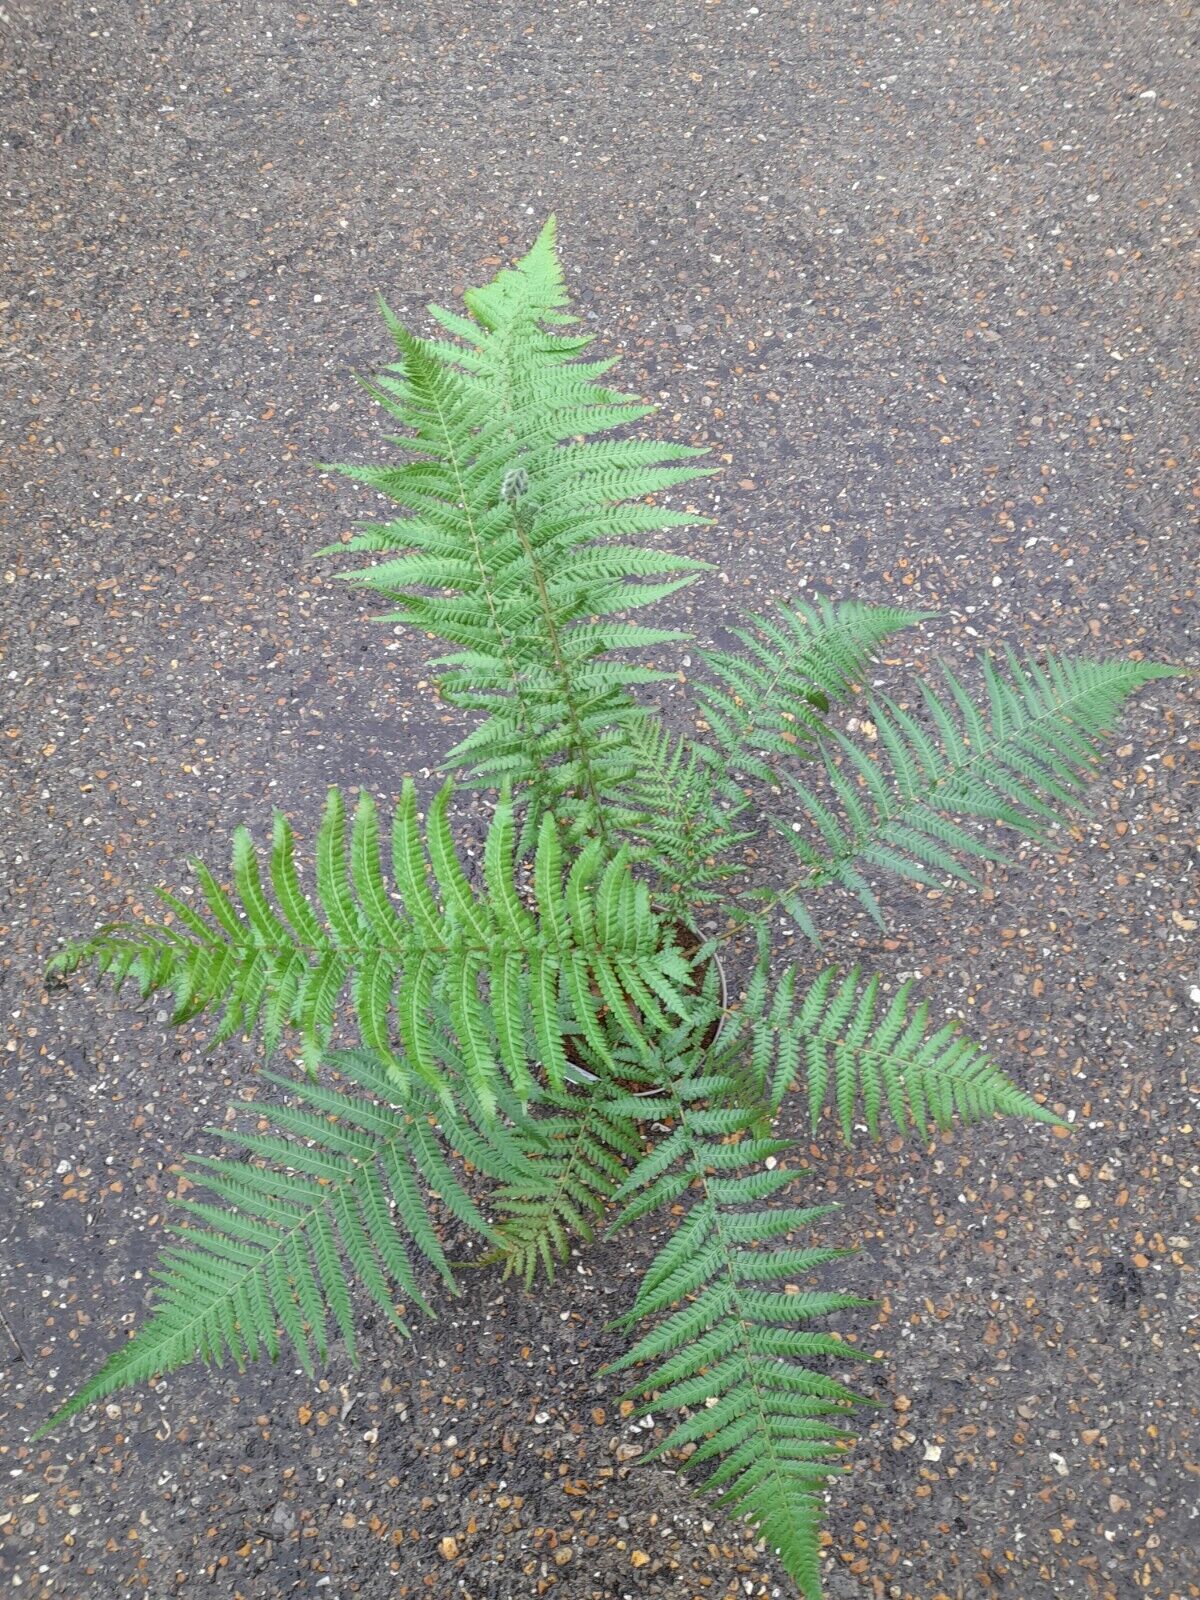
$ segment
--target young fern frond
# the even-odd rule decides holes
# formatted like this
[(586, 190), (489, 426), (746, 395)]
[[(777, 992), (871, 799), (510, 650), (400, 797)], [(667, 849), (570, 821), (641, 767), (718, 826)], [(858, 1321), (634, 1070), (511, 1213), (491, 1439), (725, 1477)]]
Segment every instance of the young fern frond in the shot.
[(467, 318), (432, 306), (430, 311), (459, 342), (422, 340), (387, 316), (401, 359), (370, 386), (375, 398), (413, 434), (404, 444), (420, 457), (404, 467), (334, 467), (398, 501), (413, 513), (392, 523), (371, 523), (353, 547), (395, 554), (344, 577), (387, 594), (393, 607), (384, 620), (405, 622), (456, 646), (438, 683), (446, 700), (488, 715), (450, 754), (446, 766), (465, 765), (473, 781), (531, 789), (534, 827), (544, 806), (577, 823), (577, 834), (604, 837), (613, 823), (604, 798), (630, 774), (619, 729), (637, 712), (628, 687), (663, 675), (614, 657), (613, 651), (679, 640), (679, 633), (599, 620), (667, 596), (706, 567), (695, 559), (613, 542), (628, 534), (704, 523), (705, 517), (645, 503), (649, 497), (712, 471), (693, 464), (703, 449), (637, 440), (577, 442), (640, 419), (655, 409), (596, 381), (612, 363), (576, 360), (593, 338), (556, 331), (572, 321), (550, 219), (528, 255), (486, 287), (466, 292)]
[(931, 617), (932, 613), (852, 602), (833, 604), (823, 598), (814, 603), (798, 600), (777, 603), (774, 617), (749, 616), (750, 627), (732, 630), (743, 646), (742, 652), (702, 651), (702, 658), (726, 687), (699, 682), (694, 688), (707, 732), (717, 749), (704, 751), (708, 759), (771, 785), (779, 784), (779, 761), (812, 755), (813, 744), (832, 702), (843, 700), (864, 675), (872, 655), (885, 638)]
[(600, 1084), (585, 1093), (544, 1094), (540, 1101), (553, 1107), (552, 1114), (537, 1117), (532, 1124), (540, 1143), (518, 1176), (498, 1185), (492, 1197), (504, 1243), (494, 1256), (503, 1262), (504, 1276), (518, 1275), (529, 1288), (540, 1269), (553, 1282), (557, 1263), (568, 1259), (571, 1238), (591, 1240), (613, 1194), (620, 1187), (629, 1165), (642, 1153), (643, 1144), (634, 1115), (616, 1113)]
[(844, 1139), (849, 1143), (859, 1107), (872, 1137), (879, 1136), (881, 1113), (886, 1113), (901, 1132), (950, 1127), (956, 1115), (968, 1124), (998, 1114), (1056, 1123), (1061, 1120), (1010, 1081), (986, 1051), (951, 1022), (930, 1026), (927, 1002), (913, 1003), (914, 983), (906, 981), (885, 1005), (877, 975), (864, 980), (857, 967), (840, 979), (834, 967), (823, 970), (805, 991), (799, 991), (800, 969), (790, 966), (771, 991), (762, 972), (755, 974), (732, 1023), (725, 1049), (741, 1046), (749, 1055), (753, 1088), (777, 1111), (794, 1084), (803, 1078), (814, 1133), (824, 1106), (831, 1097)]
[(627, 1398), (641, 1398), (640, 1414), (682, 1410), (687, 1413), (649, 1457), (696, 1444), (684, 1470), (706, 1469), (701, 1489), (718, 1490), (717, 1504), (749, 1522), (774, 1550), (805, 1596), (819, 1597), (819, 1539), (825, 1484), (842, 1469), (851, 1434), (843, 1427), (855, 1405), (869, 1403), (811, 1362), (868, 1359), (852, 1346), (803, 1326), (816, 1318), (869, 1303), (851, 1294), (800, 1289), (792, 1282), (845, 1252), (777, 1242), (809, 1229), (835, 1208), (772, 1208), (764, 1203), (783, 1194), (801, 1174), (798, 1170), (762, 1164), (787, 1149), (787, 1142), (756, 1137), (754, 1110), (738, 1104), (734, 1080), (684, 1075), (662, 1093), (674, 1108), (674, 1130), (632, 1171), (614, 1200), (627, 1203), (615, 1227), (695, 1191), (690, 1209), (653, 1262), (621, 1327), (654, 1318), (654, 1325), (610, 1370), (651, 1362)]
[(201, 865), (196, 867), (209, 919), (172, 894), (161, 895), (179, 919), (174, 925), (116, 924), (68, 947), (51, 962), (51, 971), (70, 972), (89, 959), (119, 983), (134, 975), (143, 995), (165, 988), (176, 997), (175, 1023), (223, 1007), (217, 1041), (262, 1025), (269, 1052), (287, 1024), (299, 1029), (309, 1063), (319, 1060), (331, 1040), (340, 999), (349, 983), (353, 1015), (363, 1044), (387, 1061), (398, 1084), (411, 1091), (415, 1077), (444, 1096), (452, 1088), (434, 1045), (439, 1005), (463, 1051), (465, 1084), (493, 1108), (504, 1073), (518, 1095), (527, 1099), (538, 1059), (559, 1088), (566, 1077), (562, 1022), (591, 980), (617, 988), (648, 987), (670, 1004), (689, 968), (652, 910), (648, 887), (631, 876), (627, 851), (606, 862), (598, 844), (566, 861), (552, 817), (543, 820), (533, 867), (536, 912), (526, 906), (516, 888), (513, 805), (504, 798), (496, 809), (484, 851), (484, 885), (473, 888), (453, 844), (447, 811), (451, 790), (447, 783), (431, 804), (422, 846), (412, 783), (406, 781), (393, 828), (392, 860), (401, 906), (395, 904), (382, 874), (377, 813), (368, 795), (361, 795), (347, 852), (344, 806), (338, 790), (331, 791), (316, 846), (317, 904), (301, 888), (289, 825), (277, 815), (269, 875), (278, 912), (267, 896), (252, 843), (243, 829), (235, 836), (232, 895)]
[[(339, 1088), (266, 1074), (296, 1103), (272, 1107), (256, 1101), (236, 1108), (274, 1124), (272, 1131), (211, 1130), (244, 1153), (241, 1159), (193, 1157), (185, 1169), (190, 1194), (173, 1202), (187, 1224), (170, 1228), (179, 1242), (161, 1251), (153, 1313), (142, 1329), (38, 1429), (38, 1437), (95, 1401), (196, 1360), (219, 1365), (231, 1357), (239, 1367), (264, 1355), (276, 1360), (286, 1340), (310, 1375), (314, 1374), (313, 1353), (328, 1359), (330, 1322), (357, 1361), (350, 1283), (359, 1282), (393, 1325), (407, 1333), (394, 1304), (400, 1297), (434, 1316), (415, 1275), (415, 1257), (431, 1265), (452, 1293), (458, 1289), (421, 1192), (432, 1188), (460, 1220), (492, 1245), (502, 1242), (444, 1157), (425, 1096), (402, 1108), (389, 1104), (395, 1084), (362, 1053), (345, 1053), (339, 1063), (351, 1083)], [(444, 1137), (471, 1142), (466, 1118), (455, 1115)], [(502, 1159), (497, 1169), (516, 1181), (520, 1168)]]
[(939, 696), (924, 683), (920, 685), (930, 728), (887, 697), (871, 698), (868, 713), (877, 730), (880, 754), (877, 761), (843, 733), (826, 732), (819, 747), (841, 813), (793, 776), (787, 776), (804, 818), (816, 828), (818, 844), (797, 833), (793, 818), (774, 819), (803, 862), (806, 874), (786, 892), (791, 895), (835, 881), (855, 893), (875, 920), (883, 923), (877, 901), (861, 869), (873, 866), (926, 885), (955, 880), (975, 884), (974, 863), (1006, 858), (953, 817), (1004, 823), (1023, 837), (1039, 839), (1082, 797), (1097, 764), (1101, 738), (1112, 729), (1126, 697), (1147, 682), (1175, 674), (1171, 667), (1142, 661), (1092, 661), (1050, 657), (1042, 664), (1007, 653), (1005, 675), (989, 656), (983, 662), (988, 706), (979, 710), (947, 665), (941, 667), (950, 694)]
[(658, 720), (645, 716), (629, 723), (624, 734), (637, 767), (624, 795), (623, 827), (633, 841), (634, 858), (655, 880), (666, 914), (683, 921), (694, 910), (720, 900), (720, 887), (740, 870), (732, 852), (755, 835), (753, 829), (738, 829), (735, 825), (749, 805), (737, 790), (716, 778), (711, 752), (702, 750), (691, 740), (675, 736)]

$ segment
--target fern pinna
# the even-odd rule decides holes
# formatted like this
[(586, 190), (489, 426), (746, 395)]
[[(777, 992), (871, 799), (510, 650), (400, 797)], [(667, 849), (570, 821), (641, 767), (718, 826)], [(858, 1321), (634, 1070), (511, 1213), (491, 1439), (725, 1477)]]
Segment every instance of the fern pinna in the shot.
[[(886, 605), (790, 601), (734, 630), (741, 650), (704, 651), (689, 731), (667, 728), (639, 692), (672, 673), (667, 649), (688, 635), (627, 618), (695, 580), (705, 563), (672, 548), (628, 543), (637, 534), (694, 528), (706, 519), (662, 497), (705, 472), (701, 450), (612, 434), (654, 410), (601, 382), (613, 361), (589, 361), (571, 315), (550, 221), (524, 259), (465, 297), (466, 315), (430, 307), (439, 334), (421, 338), (384, 311), (398, 355), (367, 387), (402, 428), (403, 465), (336, 468), (399, 504), (403, 514), (368, 522), (331, 553), (365, 558), (346, 577), (385, 596), (385, 619), (443, 640), (441, 695), (467, 715), (445, 765), (458, 781), (495, 791), (494, 814), (475, 857), (454, 841), (452, 779), (421, 807), (408, 780), (387, 824), (365, 794), (351, 817), (335, 789), (315, 836), (311, 886), (284, 816), (264, 856), (239, 829), (226, 882), (195, 862), (198, 895), (163, 892), (163, 920), (108, 925), (52, 958), (60, 976), (85, 966), (175, 998), (174, 1022), (213, 1015), (216, 1041), (261, 1029), (268, 1054), (295, 1041), (306, 1074), (266, 1073), (273, 1093), (239, 1108), (222, 1154), (193, 1158), (148, 1322), (39, 1431), (62, 1424), (88, 1403), (192, 1361), (250, 1360), (291, 1346), (307, 1369), (338, 1337), (353, 1358), (355, 1296), (373, 1301), (397, 1327), (457, 1287), (442, 1235), (447, 1217), (480, 1241), (476, 1258), (531, 1283), (609, 1223), (678, 1216), (619, 1325), (634, 1341), (612, 1368), (632, 1371), (642, 1410), (677, 1416), (651, 1455), (681, 1463), (768, 1541), (805, 1597), (818, 1595), (825, 1490), (844, 1462), (859, 1396), (844, 1380), (856, 1348), (817, 1323), (863, 1304), (821, 1281), (840, 1252), (819, 1241), (830, 1207), (803, 1203), (804, 1172), (780, 1163), (788, 1144), (774, 1124), (914, 1131), (999, 1114), (1057, 1120), (954, 1023), (930, 1021), (928, 1002), (873, 975), (774, 963), (770, 938), (781, 912), (816, 943), (818, 893), (839, 885), (881, 920), (879, 874), (973, 885), (1009, 835), (1037, 841), (1081, 794), (1126, 697), (1171, 668), (1141, 661), (984, 659), (978, 702), (956, 669), (907, 700), (861, 693), (879, 647), (930, 615)], [(762, 829), (781, 829), (798, 859), (782, 884), (757, 885), (748, 870)], [(850, 737), (837, 708), (857, 698), (871, 741)], [(721, 948), (739, 982), (727, 990), (714, 962)]]

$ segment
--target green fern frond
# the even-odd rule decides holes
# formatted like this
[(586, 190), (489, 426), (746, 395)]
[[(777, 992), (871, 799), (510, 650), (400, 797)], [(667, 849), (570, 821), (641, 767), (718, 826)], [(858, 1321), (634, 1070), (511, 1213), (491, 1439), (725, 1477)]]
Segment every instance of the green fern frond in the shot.
[(557, 1263), (568, 1259), (571, 1238), (590, 1241), (610, 1199), (623, 1182), (629, 1164), (641, 1154), (643, 1145), (634, 1115), (615, 1113), (602, 1084), (588, 1086), (587, 1092), (543, 1093), (539, 1098), (551, 1111), (532, 1120), (539, 1143), (519, 1177), (500, 1184), (492, 1195), (504, 1244), (494, 1257), (503, 1262), (504, 1276), (517, 1275), (530, 1287), (540, 1268), (552, 1282)]
[(949, 1127), (956, 1116), (969, 1124), (997, 1114), (1057, 1123), (1061, 1120), (1010, 1081), (983, 1047), (966, 1036), (955, 1022), (930, 1025), (927, 1001), (914, 1002), (914, 982), (903, 982), (889, 1002), (883, 1001), (878, 975), (865, 979), (857, 967), (840, 979), (834, 968), (826, 968), (804, 992), (798, 992), (799, 968), (788, 967), (772, 993), (762, 979), (751, 984), (731, 1024), (726, 1048), (749, 1051), (754, 1089), (776, 1110), (797, 1080), (804, 1079), (813, 1130), (817, 1128), (822, 1108), (831, 1098), (845, 1139), (849, 1142), (859, 1108), (873, 1138), (879, 1135), (882, 1112), (902, 1131)]
[(769, 784), (778, 784), (778, 759), (809, 755), (832, 702), (842, 700), (864, 675), (872, 655), (885, 638), (929, 618), (933, 613), (848, 602), (833, 604), (823, 598), (814, 603), (798, 600), (777, 604), (774, 617), (750, 616), (750, 627), (732, 630), (743, 646), (742, 652), (702, 651), (702, 658), (726, 687), (700, 683), (694, 689), (708, 734), (717, 747), (709, 758)]
[(430, 308), (453, 340), (433, 342), (416, 337), (386, 313), (401, 358), (370, 386), (375, 398), (412, 433), (406, 443), (420, 458), (400, 467), (333, 467), (406, 506), (412, 515), (364, 529), (355, 548), (392, 552), (391, 558), (342, 576), (388, 594), (392, 608), (385, 617), (440, 636), (455, 647), (438, 682), (445, 700), (489, 715), (452, 753), (445, 764), (465, 766), (474, 781), (532, 788), (536, 809), (553, 804), (561, 820), (578, 814), (581, 832), (604, 835), (611, 822), (602, 799), (629, 775), (618, 730), (636, 711), (628, 687), (661, 676), (612, 656), (612, 652), (680, 636), (597, 625), (597, 620), (661, 599), (705, 569), (705, 562), (613, 541), (632, 533), (702, 524), (708, 519), (646, 502), (713, 469), (696, 467), (699, 448), (634, 440), (578, 442), (640, 419), (654, 409), (597, 381), (612, 363), (577, 360), (592, 338), (559, 332), (571, 319), (551, 218), (527, 256), (484, 288), (466, 292), (467, 317)]
[(162, 895), (178, 919), (172, 925), (112, 925), (56, 955), (48, 970), (66, 973), (91, 960), (119, 984), (132, 974), (144, 995), (163, 988), (174, 994), (176, 1023), (221, 1008), (217, 1040), (263, 1025), (268, 1050), (275, 1047), (285, 1026), (298, 1027), (310, 1064), (327, 1050), (347, 983), (360, 1038), (389, 1065), (399, 1084), (411, 1091), (415, 1077), (444, 1096), (451, 1089), (436, 1048), (438, 1006), (463, 1050), (465, 1084), (493, 1108), (504, 1075), (520, 1097), (528, 1098), (539, 1059), (557, 1088), (566, 1080), (562, 1039), (577, 998), (595, 980), (602, 992), (670, 994), (687, 969), (651, 906), (649, 887), (632, 876), (628, 850), (606, 862), (599, 844), (567, 861), (552, 817), (544, 817), (533, 866), (534, 903), (527, 908), (517, 890), (514, 811), (507, 797), (497, 807), (484, 850), (484, 885), (473, 887), (454, 846), (447, 812), (452, 787), (446, 784), (431, 804), (422, 842), (413, 785), (406, 781), (393, 826), (392, 860), (398, 903), (383, 878), (377, 813), (369, 795), (361, 794), (347, 851), (345, 808), (338, 790), (331, 791), (317, 840), (315, 904), (300, 885), (290, 828), (277, 816), (270, 872), (276, 910), (267, 895), (249, 835), (239, 829), (234, 844), (232, 895), (197, 863), (206, 918), (173, 894)]
[(820, 843), (809, 843), (790, 819), (776, 819), (808, 871), (789, 893), (836, 881), (856, 894), (877, 922), (883, 919), (861, 868), (872, 866), (929, 885), (957, 879), (974, 885), (973, 864), (1005, 858), (954, 816), (1006, 824), (1023, 837), (1040, 839), (1068, 808), (1079, 803), (1097, 764), (1101, 738), (1113, 728), (1126, 697), (1146, 683), (1176, 674), (1172, 667), (1141, 661), (1097, 662), (1050, 657), (1042, 664), (1007, 653), (1005, 676), (990, 657), (983, 659), (987, 706), (979, 709), (948, 667), (941, 665), (950, 694), (941, 696), (921, 683), (928, 727), (887, 697), (871, 699), (868, 713), (877, 730), (880, 754), (877, 760), (842, 733), (827, 733), (819, 746), (837, 802), (830, 805), (789, 774), (803, 816), (815, 827)]
[(740, 865), (732, 858), (737, 846), (754, 837), (754, 830), (735, 827), (749, 803), (735, 790), (715, 779), (710, 752), (704, 752), (692, 741), (675, 736), (658, 720), (644, 715), (628, 724), (624, 734), (635, 763), (635, 773), (623, 795), (622, 825), (634, 840), (634, 858), (650, 872), (671, 915), (680, 918), (719, 899), (719, 887), (737, 873)]
[(649, 1456), (690, 1448), (685, 1470), (706, 1467), (702, 1489), (719, 1490), (717, 1504), (748, 1520), (775, 1551), (806, 1597), (819, 1597), (819, 1541), (825, 1484), (842, 1470), (850, 1434), (844, 1426), (856, 1404), (870, 1403), (811, 1363), (867, 1359), (853, 1346), (803, 1325), (837, 1311), (870, 1303), (848, 1294), (799, 1290), (793, 1280), (830, 1262), (845, 1252), (777, 1242), (809, 1229), (835, 1208), (773, 1208), (763, 1203), (783, 1194), (800, 1173), (775, 1163), (787, 1143), (755, 1136), (753, 1112), (735, 1104), (736, 1084), (710, 1076), (681, 1078), (664, 1093), (674, 1112), (675, 1129), (631, 1173), (614, 1199), (627, 1202), (616, 1227), (691, 1191), (693, 1204), (649, 1269), (622, 1327), (653, 1318), (653, 1326), (609, 1371), (650, 1364), (628, 1397), (641, 1399), (640, 1414), (684, 1410), (685, 1416)]
[[(266, 1075), (289, 1092), (295, 1104), (270, 1107), (257, 1102), (237, 1108), (274, 1125), (267, 1131), (212, 1130), (245, 1153), (242, 1159), (194, 1157), (185, 1169), (189, 1195), (173, 1202), (187, 1224), (171, 1227), (179, 1242), (163, 1250), (155, 1273), (155, 1307), (148, 1323), (36, 1431), (38, 1438), (90, 1404), (196, 1360), (219, 1365), (231, 1357), (239, 1367), (263, 1355), (276, 1360), (286, 1340), (312, 1376), (314, 1352), (327, 1359), (331, 1323), (357, 1361), (350, 1283), (357, 1280), (393, 1325), (407, 1333), (395, 1305), (402, 1298), (434, 1316), (415, 1275), (414, 1255), (432, 1266), (452, 1293), (458, 1288), (420, 1191), (431, 1187), (458, 1218), (492, 1245), (502, 1242), (444, 1158), (426, 1101), (396, 1108), (394, 1083), (366, 1054), (344, 1052), (337, 1063), (351, 1081), (342, 1088)], [(470, 1143), (465, 1119), (455, 1116), (446, 1138)], [(504, 1159), (498, 1168), (511, 1182), (520, 1178), (520, 1167)]]

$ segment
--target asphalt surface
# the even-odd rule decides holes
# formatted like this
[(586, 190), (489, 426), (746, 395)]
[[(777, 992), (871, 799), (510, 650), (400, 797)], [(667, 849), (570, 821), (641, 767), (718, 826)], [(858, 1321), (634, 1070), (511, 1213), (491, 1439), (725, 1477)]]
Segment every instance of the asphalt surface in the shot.
[[(571, 282), (626, 385), (662, 401), (661, 435), (711, 445), (725, 471), (695, 496), (720, 522), (688, 545), (719, 569), (671, 613), (717, 642), (744, 607), (796, 591), (912, 602), (940, 612), (878, 674), (896, 692), (939, 651), (964, 669), (982, 644), (1152, 656), (1196, 666), (1195, 18), (1188, 4), (1031, 3), (469, 5), (3, 1), (3, 694), (4, 845), (0, 972), (7, 1054), (0, 1090), (4, 1587), (25, 1597), (412, 1597), (719, 1600), (786, 1592), (774, 1560), (654, 1465), (596, 1369), (615, 1347), (602, 1325), (628, 1295), (651, 1241), (594, 1249), (534, 1297), (481, 1276), (408, 1346), (374, 1327), (360, 1371), (338, 1357), (319, 1389), (290, 1367), (177, 1374), (29, 1447), (29, 1427), (115, 1344), (142, 1309), (172, 1165), (250, 1078), (253, 1050), (203, 1055), (199, 1038), (80, 979), (48, 995), (40, 968), (61, 939), (145, 902), (191, 852), (222, 863), (233, 826), (284, 805), (308, 839), (330, 780), (392, 800), (406, 771), (425, 777), (460, 726), (427, 692), (421, 639), (394, 636), (307, 554), (374, 510), (370, 496), (312, 470), (314, 460), (386, 458), (379, 418), (351, 375), (388, 358), (376, 291), (411, 321), (513, 257), (554, 209)], [(1200, 1595), (1200, 1439), (1197, 1426), (1198, 724), (1192, 683), (1152, 685), (1126, 720), (1088, 821), (978, 895), (892, 894), (897, 928), (884, 943), (844, 901), (821, 905), (830, 958), (923, 974), (934, 1007), (965, 1017), (1023, 1083), (1074, 1117), (1071, 1137), (1001, 1123), (919, 1147), (811, 1145), (814, 1192), (845, 1202), (838, 1242), (864, 1244), (841, 1278), (882, 1298), (845, 1332), (886, 1359), (868, 1379), (884, 1403), (831, 1496), (828, 1594), (925, 1600), (1101, 1600)]]

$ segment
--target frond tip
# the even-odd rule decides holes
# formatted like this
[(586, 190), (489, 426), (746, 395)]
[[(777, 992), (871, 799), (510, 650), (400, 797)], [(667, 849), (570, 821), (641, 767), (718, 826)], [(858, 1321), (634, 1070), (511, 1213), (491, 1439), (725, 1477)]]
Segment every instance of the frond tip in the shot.
[(628, 811), (627, 831), (632, 836), (635, 860), (652, 873), (661, 890), (663, 901), (680, 918), (693, 917), (697, 908), (718, 901), (721, 887), (739, 871), (734, 850), (754, 837), (754, 830), (734, 826), (749, 807), (743, 796), (720, 778), (714, 753), (674, 735), (657, 720), (646, 714), (627, 729), (628, 748), (636, 760), (636, 771), (623, 798)]
[(1080, 803), (1098, 764), (1102, 739), (1113, 729), (1126, 698), (1148, 682), (1175, 675), (1177, 669), (1148, 661), (1093, 661), (1049, 656), (1040, 662), (1007, 652), (1003, 669), (991, 656), (982, 660), (987, 706), (978, 709), (963, 685), (944, 663), (940, 666), (948, 691), (940, 695), (922, 681), (923, 719), (885, 696), (870, 699), (867, 710), (878, 735), (878, 752), (866, 750), (841, 732), (826, 732), (819, 747), (836, 801), (830, 804), (789, 773), (788, 780), (821, 843), (811, 844), (792, 817), (775, 819), (808, 871), (795, 890), (837, 881), (857, 895), (877, 922), (883, 919), (861, 869), (868, 865), (926, 885), (955, 880), (977, 885), (973, 865), (1006, 858), (961, 820), (1002, 824), (1025, 838), (1041, 839), (1066, 811)]
[(553, 1282), (557, 1263), (568, 1259), (571, 1238), (590, 1241), (611, 1198), (623, 1180), (627, 1165), (641, 1153), (642, 1143), (634, 1116), (613, 1112), (600, 1081), (585, 1094), (548, 1092), (542, 1098), (551, 1110), (531, 1123), (539, 1144), (520, 1173), (493, 1191), (504, 1245), (494, 1256), (503, 1262), (504, 1276), (517, 1275), (530, 1287), (540, 1269)]
[(995, 1115), (1017, 1116), (1058, 1125), (1062, 1120), (1013, 1083), (986, 1052), (953, 1022), (930, 1026), (928, 1001), (913, 1003), (914, 982), (905, 980), (888, 1003), (882, 1001), (878, 975), (865, 980), (857, 967), (840, 980), (834, 968), (825, 969), (800, 997), (796, 991), (798, 968), (788, 968), (771, 996), (761, 980), (752, 984), (738, 1021), (739, 1035), (750, 1049), (756, 1087), (776, 1110), (797, 1080), (804, 1077), (814, 1133), (825, 1103), (831, 1096), (844, 1139), (850, 1140), (859, 1107), (873, 1138), (879, 1135), (881, 1114), (886, 1112), (899, 1130), (949, 1127), (956, 1116), (968, 1124)]

